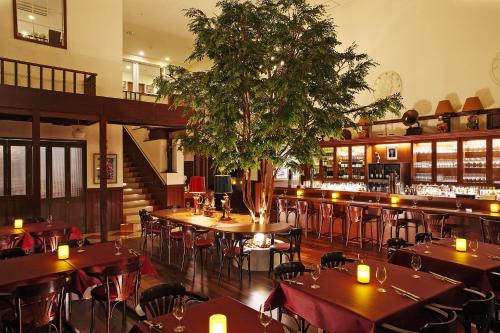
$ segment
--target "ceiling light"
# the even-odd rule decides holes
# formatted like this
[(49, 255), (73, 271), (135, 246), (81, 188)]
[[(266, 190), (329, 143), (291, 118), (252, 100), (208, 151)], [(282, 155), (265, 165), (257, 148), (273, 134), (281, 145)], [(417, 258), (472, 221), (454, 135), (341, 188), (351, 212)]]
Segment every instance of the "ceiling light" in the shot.
[(144, 51), (139, 51), (138, 55), (139, 53), (139, 56), (144, 56), (145, 52), (144, 54)]
[(170, 57), (165, 57), (164, 60), (168, 62), (170, 61)]
[(30, 15), (27, 17), (31, 20), (35, 20), (35, 16), (31, 15)]

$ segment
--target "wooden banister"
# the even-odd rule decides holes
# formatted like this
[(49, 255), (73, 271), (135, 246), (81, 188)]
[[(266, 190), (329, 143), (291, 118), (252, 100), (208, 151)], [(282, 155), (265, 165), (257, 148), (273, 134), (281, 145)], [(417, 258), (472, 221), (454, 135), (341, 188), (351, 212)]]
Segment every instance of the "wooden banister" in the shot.
[[(71, 75), (68, 77), (73, 79), (72, 90), (70, 87), (68, 92), (76, 93), (96, 96), (96, 80), (97, 74), (89, 72), (55, 66), (39, 64), (25, 61), (12, 59), (8, 58), (0, 57), (0, 85), (11, 85), (6, 78), (8, 73), (7, 68), (8, 68), (7, 64), (14, 64), (13, 81), (13, 86), (23, 86), (20, 79), (25, 75), (26, 77), (26, 87), (34, 88), (32, 78), (32, 73), (39, 73), (39, 84), (38, 89), (44, 89), (43, 74), (44, 70), (47, 70), (51, 72), (50, 79), (50, 89), (56, 92), (56, 73), (62, 73), (62, 87), (59, 91), (67, 92), (66, 82), (67, 72)], [(77, 81), (81, 80), (82, 91), (78, 91)], [(26, 66), (26, 71), (20, 72), (20, 66)]]

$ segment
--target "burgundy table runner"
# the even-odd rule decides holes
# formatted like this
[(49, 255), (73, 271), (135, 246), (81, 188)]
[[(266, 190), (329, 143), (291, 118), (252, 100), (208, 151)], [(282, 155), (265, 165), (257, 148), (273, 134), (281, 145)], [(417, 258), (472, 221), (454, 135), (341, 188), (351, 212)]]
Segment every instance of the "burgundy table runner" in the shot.
[[(214, 314), (224, 314), (227, 318), (227, 333), (248, 333), (265, 332), (263, 327), (260, 323), (258, 317), (258, 311), (251, 308), (230, 297), (222, 297), (188, 307), (182, 323), (186, 328), (185, 333), (209, 333), (209, 317)], [(171, 314), (154, 318), (153, 323), (161, 323), (164, 325), (163, 332), (172, 332), (179, 322)], [(267, 333), (284, 333), (283, 325), (274, 319), (265, 331)], [(131, 333), (151, 333), (150, 329), (143, 323), (138, 323), (132, 328)]]
[(471, 287), (480, 287), (483, 291), (487, 292), (491, 290), (500, 290), (500, 284), (498, 280), (492, 280), (488, 273), (492, 271), (500, 272), (500, 260), (493, 259), (488, 256), (500, 256), (500, 250), (498, 245), (491, 244), (480, 242), (477, 252), (478, 257), (473, 257), (471, 251), (463, 252), (457, 252), (452, 245), (451, 240), (443, 240), (432, 243), (430, 250), (431, 253), (423, 253), (427, 249), (422, 245), (398, 250), (393, 254), (389, 260), (391, 263), (407, 267), (411, 267), (411, 259), (412, 255), (419, 255), (422, 259), (422, 270), (427, 272), (431, 271), (458, 280)]
[[(424, 305), (431, 302), (439, 302), (447, 304), (460, 298), (461, 285), (455, 285), (438, 280), (427, 273), (421, 273), (421, 279), (412, 278), (413, 271), (404, 267), (376, 261), (368, 260), (368, 264), (371, 268), (371, 284), (364, 284), (356, 283), (356, 264), (347, 264), (348, 272), (338, 271), (334, 269), (323, 270), (318, 281), (321, 289), (311, 289), (313, 282), (309, 274), (296, 279), (305, 284), (301, 286), (281, 281), (278, 286), (269, 297), (265, 303), (273, 308), (283, 306), (297, 314), (313, 325), (331, 332), (341, 333), (364, 332), (369, 333), (378, 332), (381, 323), (388, 322), (402, 327), (413, 328), (423, 325), (422, 316), (417, 315)], [(381, 293), (376, 290), (379, 286), (375, 276), (376, 265), (386, 267), (388, 275), (384, 285), (387, 293)], [(396, 286), (419, 296), (421, 300), (417, 302), (396, 294), (391, 285)]]

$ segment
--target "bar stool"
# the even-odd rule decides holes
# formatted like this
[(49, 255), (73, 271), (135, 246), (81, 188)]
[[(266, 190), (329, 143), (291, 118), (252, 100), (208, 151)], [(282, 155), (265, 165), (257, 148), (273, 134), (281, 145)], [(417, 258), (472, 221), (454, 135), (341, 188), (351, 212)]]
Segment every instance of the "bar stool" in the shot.
[(383, 243), (387, 224), (390, 228), (390, 238), (393, 238), (393, 226), (396, 230), (395, 238), (399, 238), (399, 234), (400, 228), (406, 227), (406, 241), (408, 241), (408, 226), (405, 220), (399, 221), (399, 217), (404, 211), (401, 209), (388, 208), (390, 209), (382, 209), (381, 216), (381, 236), (379, 248), (379, 251), (381, 251), (384, 241)]
[(288, 223), (288, 219), (290, 214), (293, 213), (295, 217), (296, 220), (297, 218), (297, 207), (294, 205), (290, 206), (289, 204), (289, 200), (284, 198), (278, 198), (277, 201), (277, 223), (281, 222), (280, 221), (281, 214), (285, 214), (286, 219), (286, 223)]
[(308, 202), (304, 200), (298, 200), (296, 205), (297, 209), (297, 217), (295, 225), (296, 228), (301, 226), (301, 221), (302, 217), (305, 217), (305, 234), (306, 238), (308, 236), (309, 226), (309, 219), (312, 218), (314, 222), (314, 218), (318, 216), (318, 212), (317, 211), (312, 205), (310, 207)]
[(446, 214), (433, 214), (423, 212), (423, 219), (427, 233), (429, 233), (433, 236), (438, 233), (440, 239), (444, 238), (444, 235), (447, 234), (451, 237), (451, 226), (445, 224), (446, 219), (447, 221), (448, 215)]
[[(346, 242), (346, 246), (348, 245), (349, 241), (359, 239), (360, 250), (363, 246), (363, 232), (366, 228), (366, 224), (370, 224), (371, 238), (373, 242), (373, 219), (364, 219), (364, 212), (365, 208), (361, 206), (349, 205), (347, 208), (347, 218), (348, 222)], [(350, 239), (350, 231), (353, 224), (358, 224), (359, 226), (358, 232), (358, 236)]]
[[(325, 222), (328, 223), (328, 231), (326, 236), (330, 237), (330, 242), (333, 242), (333, 229), (336, 218), (341, 218), (341, 222), (343, 222), (342, 214), (338, 206), (330, 203), (321, 203), (320, 209), (319, 220), (320, 218), (318, 229), (318, 239), (325, 236), (323, 232), (323, 225)], [(343, 233), (336, 235), (343, 237)], [(344, 229), (342, 226), (342, 230)]]

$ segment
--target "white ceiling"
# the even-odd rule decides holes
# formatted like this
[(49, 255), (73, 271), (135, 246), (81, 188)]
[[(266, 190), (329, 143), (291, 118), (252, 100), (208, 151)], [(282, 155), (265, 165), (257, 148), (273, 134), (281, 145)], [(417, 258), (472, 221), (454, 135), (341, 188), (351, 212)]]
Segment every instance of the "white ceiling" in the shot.
[[(144, 52), (143, 61), (153, 62), (163, 65), (167, 63), (164, 58), (169, 57), (171, 63), (182, 64), (190, 52), (193, 42), (193, 37), (187, 28), (188, 20), (184, 15), (183, 10), (193, 7), (200, 9), (210, 16), (216, 14), (216, 0), (124, 0), (123, 17), (124, 25), (123, 44), (125, 57), (132, 58), (139, 55), (140, 50)], [(330, 13), (336, 7), (353, 0), (309, 0), (313, 4), (324, 3)]]

